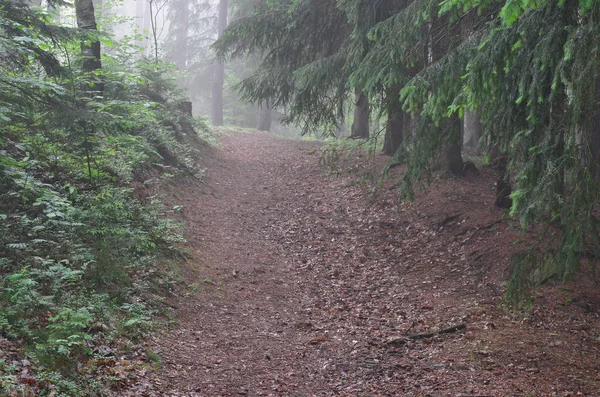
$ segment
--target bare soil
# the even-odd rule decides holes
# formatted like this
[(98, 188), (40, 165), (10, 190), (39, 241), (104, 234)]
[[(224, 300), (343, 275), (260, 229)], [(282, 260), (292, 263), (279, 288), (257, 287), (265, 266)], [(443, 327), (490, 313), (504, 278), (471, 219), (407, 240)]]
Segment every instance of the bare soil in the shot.
[[(169, 201), (183, 206), (182, 216), (187, 225), (187, 248), (192, 254), (182, 273), (186, 284), (169, 303), (178, 311), (178, 323), (159, 334), (150, 349), (162, 357), (162, 371), (140, 377), (146, 387), (133, 386), (119, 395), (219, 396), (600, 396), (599, 331), (600, 290), (587, 274), (571, 283), (549, 283), (535, 291), (533, 308), (527, 312), (508, 312), (502, 306), (510, 254), (528, 248), (536, 236), (518, 230), (501, 210), (493, 207), (495, 175), (489, 169), (461, 180), (435, 180), (432, 189), (420, 195), (413, 204), (398, 204), (398, 192), (387, 189), (394, 177), (377, 189), (356, 183), (365, 175), (375, 175), (388, 159), (378, 155), (369, 160), (359, 153), (339, 161), (335, 175), (319, 163), (320, 143), (288, 140), (264, 133), (233, 133), (223, 136), (221, 148), (205, 154), (206, 177), (204, 183), (179, 183), (169, 194)], [(435, 332), (455, 326), (446, 333)]]

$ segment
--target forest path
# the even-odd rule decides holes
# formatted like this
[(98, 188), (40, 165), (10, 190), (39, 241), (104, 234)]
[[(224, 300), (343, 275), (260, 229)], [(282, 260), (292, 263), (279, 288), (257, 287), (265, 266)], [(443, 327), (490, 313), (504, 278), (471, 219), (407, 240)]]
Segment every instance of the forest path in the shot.
[(314, 374), (320, 368), (308, 368), (313, 358), (306, 358), (311, 333), (309, 313), (305, 312), (307, 289), (295, 271), (296, 264), (278, 241), (281, 235), (280, 224), (294, 216), (293, 209), (311, 190), (310, 180), (323, 178), (315, 165), (317, 144), (283, 139), (264, 133), (237, 133), (224, 136), (220, 147), (213, 158), (207, 159), (205, 181), (200, 192), (183, 190), (179, 201), (184, 207), (188, 246), (193, 251), (198, 273), (185, 276), (197, 292), (183, 301), (179, 311), (180, 327), (166, 339), (159, 352), (168, 364), (174, 393), (208, 396), (269, 394), (278, 395), (292, 391), (315, 390), (325, 385)]
[[(364, 193), (366, 189), (348, 184), (360, 178), (363, 159), (351, 158), (339, 178), (327, 176), (325, 168), (318, 165), (319, 143), (294, 141), (259, 132), (224, 134), (221, 147), (205, 158), (206, 175), (203, 185), (183, 186), (170, 193), (174, 204), (183, 205), (183, 217), (187, 225), (187, 248), (193, 253), (183, 276), (192, 291), (176, 299), (179, 322), (158, 336), (152, 349), (162, 357), (164, 390), (158, 395), (187, 396), (492, 396), (551, 395), (580, 390), (599, 391), (595, 367), (584, 364), (599, 356), (592, 335), (587, 339), (573, 331), (583, 323), (593, 331), (600, 322), (577, 308), (539, 307), (530, 317), (508, 316), (500, 307), (505, 277), (504, 267), (518, 234), (499, 221), (503, 214), (489, 204), (493, 200), (492, 175), (443, 185), (416, 205), (397, 212), (394, 193), (386, 191), (375, 198)], [(390, 345), (389, 339), (428, 332), (466, 323), (466, 329), (430, 338), (408, 339)]]

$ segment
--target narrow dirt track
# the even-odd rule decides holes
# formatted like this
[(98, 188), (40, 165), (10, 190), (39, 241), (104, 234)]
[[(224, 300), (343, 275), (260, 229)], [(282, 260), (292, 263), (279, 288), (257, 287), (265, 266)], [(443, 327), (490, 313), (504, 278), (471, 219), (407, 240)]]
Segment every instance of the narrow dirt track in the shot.
[[(236, 134), (225, 138), (216, 157), (208, 161), (204, 191), (193, 197), (182, 196), (188, 227), (188, 245), (195, 253), (194, 261), (199, 265), (196, 283), (198, 292), (184, 301), (180, 311), (181, 326), (161, 349), (161, 354), (171, 365), (174, 391), (203, 395), (236, 395), (295, 391), (303, 395), (327, 385), (315, 377), (306, 356), (308, 336), (301, 328), (310, 321), (310, 316), (303, 309), (307, 296), (307, 289), (297, 275), (283, 248), (276, 240), (273, 228), (278, 221), (291, 216), (286, 202), (299, 199), (293, 184), (312, 176), (299, 167), (313, 168), (314, 177), (320, 177), (313, 166), (315, 144), (279, 139), (268, 134)], [(295, 158), (294, 168), (290, 168), (289, 158)]]
[[(573, 335), (573, 329), (584, 323), (592, 329), (600, 325), (599, 319), (570, 306), (556, 321), (556, 308), (537, 308), (531, 320), (509, 316), (499, 308), (508, 252), (497, 247), (517, 235), (502, 224), (484, 230), (490, 222), (501, 218), (502, 214), (489, 205), (490, 196), (467, 201), (485, 180), (463, 181), (464, 196), (457, 196), (454, 207), (445, 205), (432, 216), (433, 199), (422, 206), (398, 214), (391, 196), (369, 201), (360, 187), (347, 188), (350, 178), (329, 178), (318, 164), (318, 143), (287, 140), (263, 133), (240, 133), (223, 136), (222, 147), (206, 158), (206, 181), (199, 187), (181, 187), (171, 198), (184, 207), (188, 246), (193, 255), (183, 276), (190, 286), (188, 294), (176, 300), (180, 323), (159, 335), (152, 349), (162, 357), (164, 390), (159, 395), (190, 396), (562, 396), (582, 390), (586, 396), (598, 392), (598, 367), (585, 364), (599, 359), (593, 333)], [(466, 323), (466, 329), (427, 338), (401, 339), (407, 336), (432, 331)], [(450, 203), (455, 196), (442, 192), (442, 199)], [(461, 215), (478, 209), (476, 216)], [(446, 215), (461, 214), (455, 219)]]

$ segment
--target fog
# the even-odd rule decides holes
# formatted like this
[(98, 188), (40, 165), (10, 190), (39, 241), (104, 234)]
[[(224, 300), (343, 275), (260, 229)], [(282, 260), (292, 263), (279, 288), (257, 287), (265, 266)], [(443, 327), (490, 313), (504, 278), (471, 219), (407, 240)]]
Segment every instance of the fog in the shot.
[[(194, 115), (201, 116), (214, 119), (214, 97), (219, 95), (215, 93), (215, 77), (218, 67), (218, 62), (210, 46), (219, 38), (219, 0), (93, 0), (99, 30), (111, 38), (102, 43), (102, 53), (109, 53), (115, 50), (108, 42), (127, 41), (137, 46), (138, 50), (134, 56), (153, 58), (174, 64), (172, 76), (185, 97), (192, 101)], [(301, 130), (294, 126), (284, 125), (279, 121), (283, 115), (279, 110), (241, 101), (235, 85), (253, 73), (258, 65), (256, 59), (236, 59), (225, 64), (222, 94), (222, 115), (224, 125), (268, 130), (290, 137), (299, 138)], [(41, 5), (54, 15), (55, 20), (66, 26), (77, 27), (73, 7), (61, 7), (53, 10), (43, 1)], [(236, 1), (229, 1), (227, 9), (227, 23), (236, 18)]]
[[(211, 103), (214, 99), (215, 74), (218, 62), (210, 46), (217, 40), (219, 32), (219, 0), (124, 0), (120, 1), (94, 1), (99, 17), (100, 29), (111, 33), (117, 41), (130, 37), (140, 48), (140, 56), (155, 57), (176, 64), (177, 84), (192, 102), (195, 115), (210, 118), (215, 105)], [(285, 126), (279, 121), (282, 115), (275, 109), (263, 109), (257, 104), (252, 104), (241, 101), (235, 88), (236, 84), (253, 73), (257, 64), (256, 60), (237, 59), (226, 64), (224, 74), (222, 108), (224, 124), (248, 128), (259, 128), (296, 138), (300, 136), (300, 129), (293, 126)], [(229, 2), (227, 21), (234, 20), (236, 7), (235, 1)], [(71, 18), (72, 11), (67, 9), (64, 14), (66, 18)], [(265, 120), (272, 122), (265, 124)]]

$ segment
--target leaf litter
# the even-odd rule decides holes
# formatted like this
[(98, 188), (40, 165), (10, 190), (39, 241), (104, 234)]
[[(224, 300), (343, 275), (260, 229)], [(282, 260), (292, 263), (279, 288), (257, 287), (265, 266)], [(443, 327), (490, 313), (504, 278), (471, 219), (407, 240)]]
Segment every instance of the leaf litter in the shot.
[(341, 160), (338, 170), (352, 170), (333, 177), (318, 162), (319, 143), (288, 140), (264, 133), (230, 133), (222, 136), (222, 148), (205, 152), (205, 182), (177, 181), (165, 194), (167, 201), (182, 208), (179, 215), (187, 223), (187, 248), (191, 254), (182, 270), (182, 278), (190, 288), (180, 288), (167, 303), (178, 308), (178, 321), (151, 341), (150, 350), (161, 357), (162, 370), (143, 372), (114, 395), (225, 396), (555, 396), (600, 395), (600, 318), (600, 294), (594, 283), (584, 279), (565, 284), (550, 283), (534, 291), (535, 304), (529, 312), (507, 312), (502, 306), (509, 257), (535, 238), (510, 226), (502, 211), (493, 207), (495, 174), (490, 169), (461, 180), (437, 179), (429, 192), (421, 192), (414, 203), (399, 203), (397, 192), (389, 190), (393, 177), (377, 190), (356, 183), (367, 172), (378, 172), (388, 160), (377, 154), (368, 162), (357, 154)]

